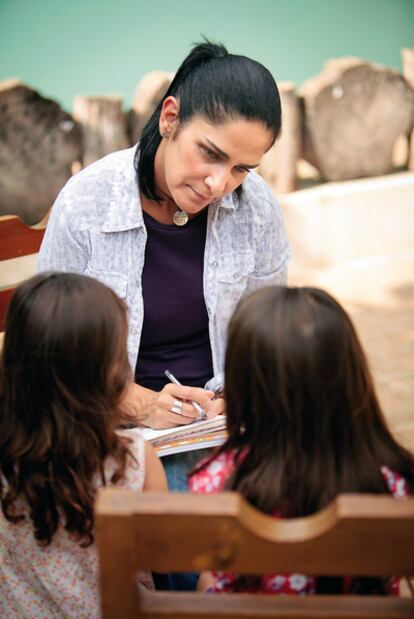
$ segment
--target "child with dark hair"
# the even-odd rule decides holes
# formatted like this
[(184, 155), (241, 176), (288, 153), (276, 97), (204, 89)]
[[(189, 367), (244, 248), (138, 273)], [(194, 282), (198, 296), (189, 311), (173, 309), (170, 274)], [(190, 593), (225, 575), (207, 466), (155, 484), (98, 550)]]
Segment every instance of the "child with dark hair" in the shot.
[[(364, 353), (350, 319), (344, 310), (327, 292), (314, 288), (268, 287), (255, 292), (240, 303), (230, 323), (225, 366), (225, 390), (228, 438), (213, 456), (202, 463), (190, 477), (190, 489), (201, 494), (226, 490), (237, 490), (255, 507), (268, 514), (283, 518), (303, 517), (321, 510), (340, 493), (392, 494), (396, 497), (405, 497), (414, 490), (414, 457), (396, 442), (388, 428), (379, 404)], [(248, 577), (230, 573), (203, 574), (199, 587), (216, 591), (258, 591), (271, 593), (305, 594), (319, 592), (398, 593), (398, 579), (387, 582), (377, 579), (318, 578), (295, 574), (276, 574)]]
[[(119, 404), (131, 380), (131, 374), (126, 349), (127, 328), (126, 306), (109, 288), (91, 278), (76, 274), (50, 273), (33, 277), (17, 289), (10, 304), (1, 359), (0, 380), (0, 614), (3, 619), (26, 618), (94, 618), (100, 616), (97, 552), (94, 542), (94, 500), (99, 487), (113, 485), (140, 490), (166, 490), (166, 480), (161, 464), (138, 430), (117, 432), (116, 428), (125, 417)], [(141, 584), (152, 587), (150, 575), (141, 574)]]

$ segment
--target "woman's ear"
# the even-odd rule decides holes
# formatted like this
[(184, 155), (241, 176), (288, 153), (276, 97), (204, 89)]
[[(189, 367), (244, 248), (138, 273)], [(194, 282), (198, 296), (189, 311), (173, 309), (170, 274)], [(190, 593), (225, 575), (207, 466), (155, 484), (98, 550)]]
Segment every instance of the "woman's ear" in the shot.
[(163, 102), (159, 122), (159, 128), (161, 137), (166, 138), (173, 136), (178, 126), (179, 122), (178, 118), (179, 116), (179, 111), (180, 107), (179, 102), (175, 97), (169, 95)]

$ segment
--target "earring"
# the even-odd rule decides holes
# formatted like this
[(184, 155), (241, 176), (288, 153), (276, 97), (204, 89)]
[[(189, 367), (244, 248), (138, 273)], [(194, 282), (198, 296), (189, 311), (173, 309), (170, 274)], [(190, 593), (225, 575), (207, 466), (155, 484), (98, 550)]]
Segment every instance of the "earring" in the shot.
[(168, 139), (169, 135), (169, 134), (165, 132), (161, 132), (160, 134), (162, 138)]

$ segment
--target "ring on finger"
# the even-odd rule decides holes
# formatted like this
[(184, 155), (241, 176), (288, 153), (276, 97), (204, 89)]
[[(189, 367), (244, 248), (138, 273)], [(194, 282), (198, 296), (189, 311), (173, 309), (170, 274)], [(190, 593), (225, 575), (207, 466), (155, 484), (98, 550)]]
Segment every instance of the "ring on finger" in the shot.
[(171, 412), (182, 415), (183, 410), (182, 412), (183, 405), (182, 401), (178, 400), (174, 400), (173, 406), (170, 408)]

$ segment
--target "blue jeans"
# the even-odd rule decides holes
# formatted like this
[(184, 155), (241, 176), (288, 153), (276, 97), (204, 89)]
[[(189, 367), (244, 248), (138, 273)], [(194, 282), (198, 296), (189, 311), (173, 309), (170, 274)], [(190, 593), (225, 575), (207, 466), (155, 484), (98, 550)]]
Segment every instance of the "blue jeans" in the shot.
[[(170, 491), (188, 492), (188, 482), (187, 475), (195, 466), (199, 461), (208, 456), (210, 450), (203, 449), (171, 455), (162, 458), (162, 462), (164, 466)], [(154, 575), (155, 584), (157, 589), (164, 589), (188, 591), (195, 591), (198, 578), (198, 573), (173, 573), (166, 575)]]
[(166, 474), (168, 483), (168, 487), (170, 491), (188, 492), (188, 482), (187, 475), (195, 466), (199, 462), (203, 459), (208, 456), (211, 450), (202, 449), (198, 450), (175, 454), (163, 457), (162, 460)]

